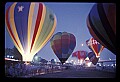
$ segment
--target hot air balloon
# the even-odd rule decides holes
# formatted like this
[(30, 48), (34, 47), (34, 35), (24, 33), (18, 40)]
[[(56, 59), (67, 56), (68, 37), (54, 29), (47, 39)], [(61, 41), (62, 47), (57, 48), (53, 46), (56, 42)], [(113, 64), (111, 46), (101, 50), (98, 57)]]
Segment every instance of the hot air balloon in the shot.
[(94, 52), (89, 52), (88, 55), (89, 60), (95, 65), (96, 65), (99, 59), (100, 58), (97, 58)]
[(50, 41), (52, 50), (53, 50), (55, 54), (61, 62), (62, 64), (65, 63), (65, 62), (69, 57), (73, 51), (76, 45), (76, 39), (74, 35), (70, 33), (64, 32), (58, 32), (54, 35), (53, 36)]
[(80, 60), (83, 59), (81, 60), (85, 60), (87, 56), (87, 51), (79, 50), (80, 51), (75, 51), (72, 55), (72, 57), (76, 57)]
[(100, 57), (100, 54), (104, 48), (104, 46), (103, 46), (93, 38), (90, 38), (90, 39), (86, 41), (86, 43), (89, 48), (90, 49), (94, 52), (97, 58)]
[(48, 41), (51, 38), (54, 31), (56, 27), (56, 18), (55, 14), (42, 3), (28, 2), (15, 2), (8, 8), (7, 9), (5, 15), (5, 20), (7, 28), (8, 31), (14, 43), (14, 44), (18, 50), (22, 55), (23, 59), (23, 61), (32, 61), (33, 58), (36, 53), (43, 48), (43, 47)]
[(102, 45), (109, 50), (115, 54), (116, 54), (116, 46), (115, 48), (116, 40), (116, 4), (114, 3), (98, 3), (94, 4), (94, 5), (90, 11), (90, 12), (87, 18), (87, 26), (89, 30), (90, 33), (94, 39), (95, 39)]

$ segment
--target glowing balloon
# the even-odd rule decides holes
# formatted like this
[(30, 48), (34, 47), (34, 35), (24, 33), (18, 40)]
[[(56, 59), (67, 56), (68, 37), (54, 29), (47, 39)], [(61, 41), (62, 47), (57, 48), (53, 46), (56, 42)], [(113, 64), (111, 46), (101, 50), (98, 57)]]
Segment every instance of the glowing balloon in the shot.
[(73, 51), (76, 45), (76, 39), (74, 35), (70, 33), (64, 32), (59, 32), (54, 35), (53, 36), (50, 41), (51, 43), (51, 47), (57, 57), (58, 57), (62, 64), (67, 60)]
[(104, 48), (102, 45), (93, 38), (90, 38), (90, 39), (86, 41), (86, 43), (89, 48), (90, 49), (94, 52), (97, 58), (100, 57), (100, 54)]
[(114, 3), (96, 3), (92, 8), (87, 18), (87, 25), (90, 33), (93, 37), (95, 39), (102, 45), (108, 49), (115, 54), (116, 54), (116, 45), (115, 47), (116, 43), (116, 4)]
[(5, 20), (7, 28), (8, 31), (14, 43), (14, 44), (18, 50), (22, 55), (23, 59), (23, 61), (32, 61), (33, 57), (48, 41), (51, 37), (56, 27), (56, 18), (53, 12), (49, 9), (42, 3), (28, 2), (14, 2), (6, 11), (5, 16)]
[(87, 55), (87, 52), (82, 50), (83, 51), (77, 51), (72, 54), (72, 57), (76, 57), (80, 60), (81, 58), (82, 60), (86, 59)]

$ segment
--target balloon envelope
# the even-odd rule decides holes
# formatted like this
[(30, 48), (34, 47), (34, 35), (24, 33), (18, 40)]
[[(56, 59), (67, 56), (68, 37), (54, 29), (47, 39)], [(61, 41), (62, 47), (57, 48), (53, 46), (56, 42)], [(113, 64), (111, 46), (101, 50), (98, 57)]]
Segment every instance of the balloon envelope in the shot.
[(86, 43), (89, 49), (93, 51), (98, 59), (99, 56), (100, 58), (100, 54), (104, 48), (102, 45), (93, 38), (90, 38), (90, 39), (86, 41)]
[(90, 11), (90, 12), (87, 18), (87, 25), (90, 33), (93, 37), (95, 39), (101, 44), (115, 54), (116, 54), (116, 46), (115, 48), (116, 42), (116, 4), (114, 3), (96, 3), (92, 8)]
[(77, 57), (79, 60), (82, 59), (84, 60), (87, 56), (87, 52), (82, 50), (83, 51), (77, 51), (72, 54), (72, 57)]
[(23, 61), (32, 61), (34, 55), (45, 45), (52, 35), (55, 29), (56, 25), (56, 19), (55, 14), (42, 3), (28, 2), (15, 2), (8, 8), (7, 9), (5, 15), (5, 20), (7, 28), (8, 31), (14, 43), (14, 44), (18, 50), (22, 55), (23, 59)]
[(69, 57), (73, 51), (76, 45), (76, 39), (74, 35), (70, 33), (64, 32), (59, 32), (54, 35), (53, 36), (50, 41), (51, 43), (51, 47), (55, 54), (61, 62), (63, 64)]
[(89, 60), (95, 65), (96, 65), (99, 59), (100, 58), (97, 58), (95, 54), (93, 53), (95, 52), (89, 52), (88, 55)]

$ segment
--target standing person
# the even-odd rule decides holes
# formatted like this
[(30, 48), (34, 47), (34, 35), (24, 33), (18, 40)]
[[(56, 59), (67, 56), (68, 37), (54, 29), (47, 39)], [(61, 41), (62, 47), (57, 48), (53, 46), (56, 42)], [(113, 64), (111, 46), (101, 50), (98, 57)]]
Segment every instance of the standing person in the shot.
[(8, 70), (11, 77), (14, 77), (15, 76), (14, 71), (13, 65), (11, 65)]
[(21, 75), (24, 76), (26, 75), (26, 66), (23, 62), (21, 65)]

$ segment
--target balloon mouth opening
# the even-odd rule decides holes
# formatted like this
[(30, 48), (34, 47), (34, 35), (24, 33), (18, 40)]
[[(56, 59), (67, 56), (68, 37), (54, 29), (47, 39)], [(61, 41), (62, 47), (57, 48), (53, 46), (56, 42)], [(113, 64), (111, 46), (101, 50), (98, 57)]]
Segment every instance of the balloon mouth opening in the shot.
[(26, 62), (31, 62), (33, 59), (34, 55), (30, 54), (25, 54), (21, 57), (23, 57), (23, 61)]

